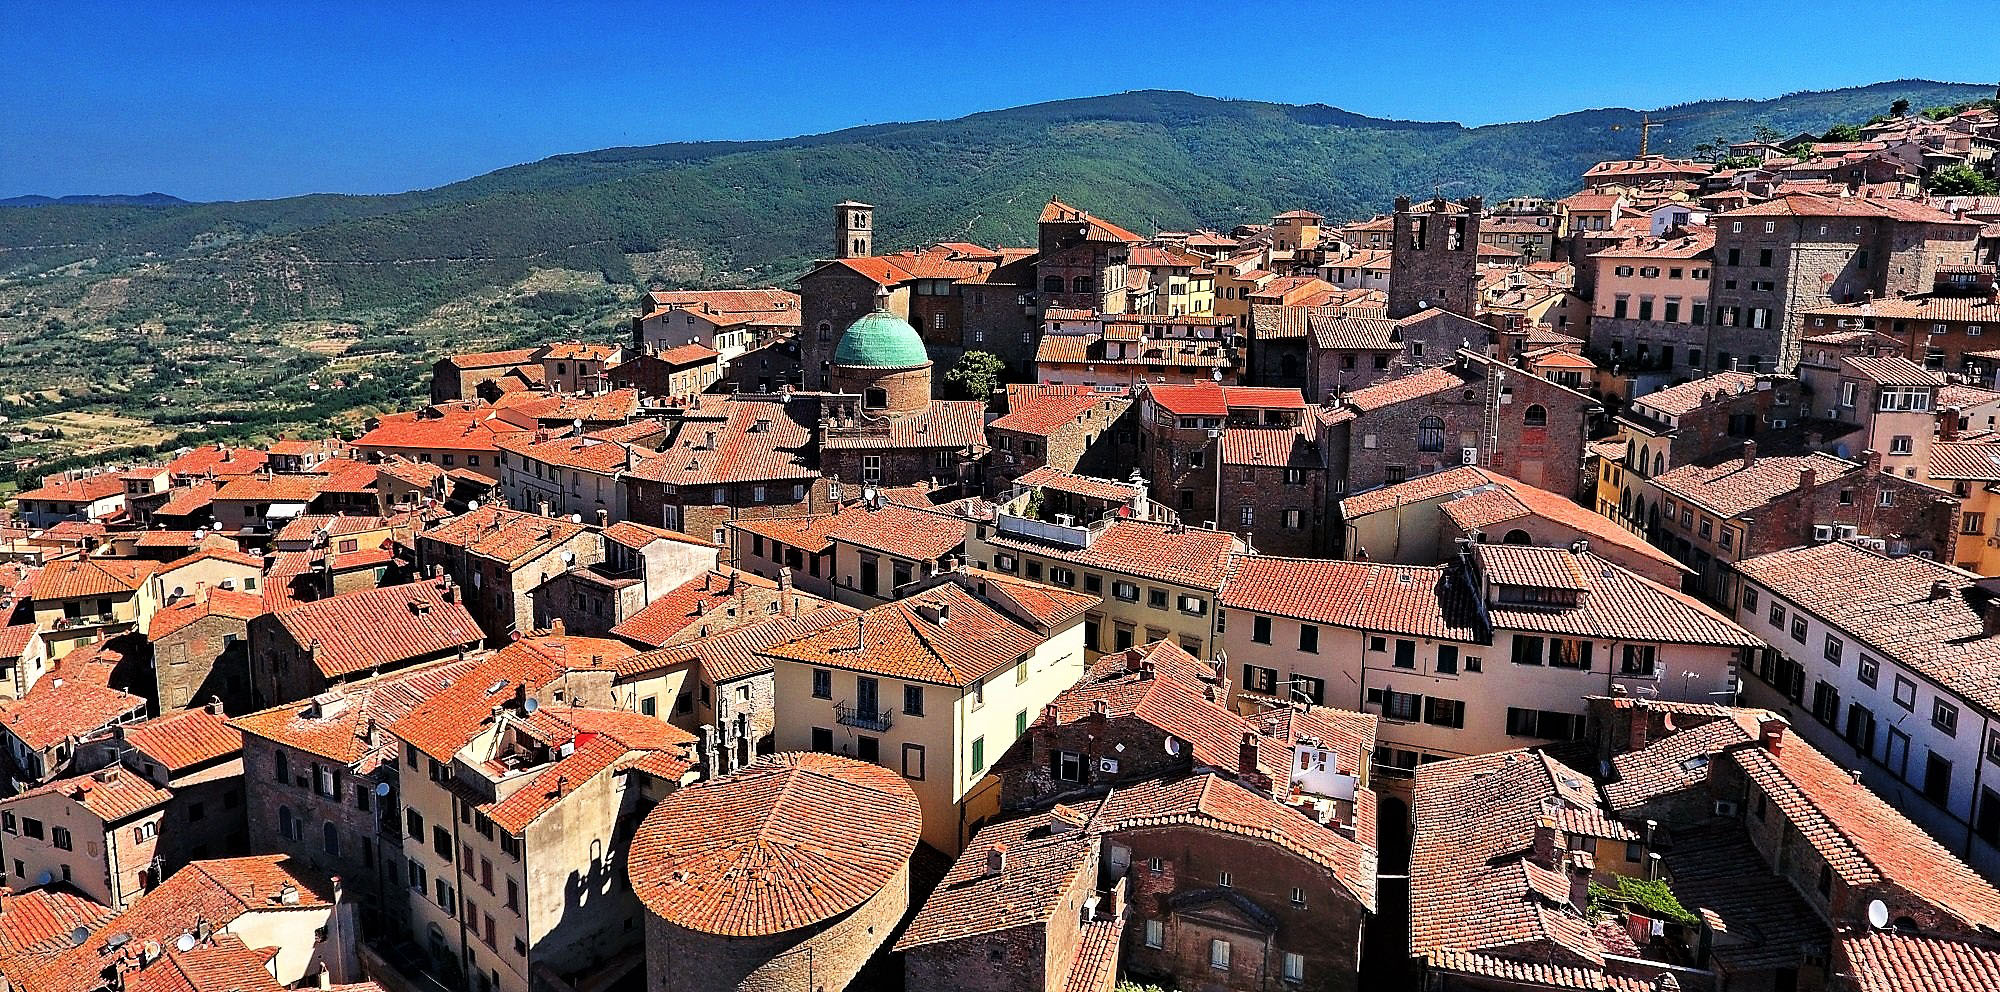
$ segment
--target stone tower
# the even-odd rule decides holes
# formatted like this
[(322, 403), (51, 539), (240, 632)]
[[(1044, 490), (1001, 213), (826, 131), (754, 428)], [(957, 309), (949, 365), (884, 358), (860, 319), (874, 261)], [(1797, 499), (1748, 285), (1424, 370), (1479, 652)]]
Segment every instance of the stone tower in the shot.
[(863, 257), (872, 255), (873, 206), (855, 201), (843, 201), (835, 206), (835, 229), (836, 247), (835, 258)]
[(1395, 200), (1387, 316), (1392, 320), (1432, 308), (1441, 308), (1472, 318), (1480, 310), (1478, 294), (1478, 246), (1484, 210), (1482, 197), (1469, 197), (1454, 203), (1440, 196), (1416, 208), (1406, 196)]

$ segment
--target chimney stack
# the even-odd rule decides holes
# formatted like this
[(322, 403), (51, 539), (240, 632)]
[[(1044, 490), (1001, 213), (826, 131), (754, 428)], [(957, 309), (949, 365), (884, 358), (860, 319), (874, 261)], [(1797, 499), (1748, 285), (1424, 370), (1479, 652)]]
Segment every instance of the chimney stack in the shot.
[(1743, 467), (1747, 469), (1755, 463), (1757, 452), (1757, 445), (1754, 439), (1746, 439), (1742, 445), (1742, 455)]
[(1554, 869), (1557, 829), (1554, 819), (1545, 816), (1538, 821), (1535, 830), (1531, 858), (1536, 863), (1546, 868)]
[(1589, 852), (1579, 850), (1570, 853), (1567, 867), (1570, 886), (1570, 900), (1573, 907), (1580, 913), (1587, 912), (1589, 901), (1589, 887), (1594, 867), (1594, 858)]
[(1778, 756), (1782, 754), (1784, 734), (1787, 723), (1782, 718), (1772, 717), (1760, 721), (1760, 745), (1774, 756)]
[(1239, 763), (1238, 770), (1239, 778), (1248, 779), (1260, 774), (1258, 770), (1259, 746), (1256, 733), (1249, 731), (1242, 732), (1239, 750)]
[(1005, 871), (1007, 859), (1008, 845), (1003, 842), (994, 844), (987, 852), (986, 864), (988, 875), (999, 875)]
[(1961, 411), (1955, 407), (1946, 407), (1940, 412), (1939, 423), (1939, 441), (1949, 442), (1957, 440), (1962, 426), (1961, 419)]

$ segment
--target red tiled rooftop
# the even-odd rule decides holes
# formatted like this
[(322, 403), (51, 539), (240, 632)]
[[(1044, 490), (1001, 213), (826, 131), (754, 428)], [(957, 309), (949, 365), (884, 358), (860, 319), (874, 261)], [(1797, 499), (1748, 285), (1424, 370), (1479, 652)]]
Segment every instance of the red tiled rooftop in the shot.
[(462, 603), (462, 595), (431, 580), (403, 585), (357, 590), (279, 610), (272, 614), (273, 621), (284, 628), (299, 646), (318, 645), (311, 658), (322, 675), (332, 679), (385, 667), (479, 643), (486, 637)]
[(163, 715), (122, 728), (125, 741), (148, 757), (158, 761), (171, 773), (221, 759), (241, 752), (243, 734), (222, 714), (204, 706)]
[(917, 845), (921, 815), (915, 795), (901, 776), (881, 766), (826, 754), (790, 753), (769, 756), (732, 775), (682, 788), (669, 796), (644, 820), (633, 839), (627, 867), (633, 890), (652, 913), (675, 925), (695, 932), (733, 937), (758, 937), (798, 930), (854, 909), (901, 875)]

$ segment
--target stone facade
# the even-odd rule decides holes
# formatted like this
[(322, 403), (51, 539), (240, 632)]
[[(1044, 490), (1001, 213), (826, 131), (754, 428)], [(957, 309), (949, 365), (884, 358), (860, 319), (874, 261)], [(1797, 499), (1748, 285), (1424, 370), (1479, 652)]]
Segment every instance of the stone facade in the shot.
[[(407, 884), (399, 855), (402, 820), (396, 801), (397, 765), (388, 761), (365, 773), (314, 754), (252, 734), (245, 734), (243, 753), (243, 808), (251, 851), (287, 854), (320, 874), (340, 876), (346, 894), (360, 903), (364, 917), (381, 922), (401, 921), (405, 917)], [(390, 784), (391, 796), (377, 796), (378, 785)]]
[(220, 699), (227, 710), (239, 712), (251, 703), (251, 685), (249, 675), (249, 621), (215, 613), (180, 627), (152, 643), (158, 710), (165, 712)]
[(1479, 301), (1477, 257), (1484, 210), (1482, 198), (1472, 196), (1452, 205), (1441, 197), (1415, 208), (1408, 197), (1397, 198), (1393, 215), (1393, 240), (1387, 314), (1392, 320), (1438, 307), (1468, 316), (1476, 315)]
[[(648, 992), (704, 992), (715, 989), (736, 989), (745, 992), (786, 992), (797, 989), (844, 989), (896, 927), (909, 908), (909, 872), (906, 866), (878, 891), (854, 909), (813, 926), (768, 936), (735, 938), (695, 932), (647, 913), (645, 927)], [(929, 988), (968, 988), (954, 978)]]

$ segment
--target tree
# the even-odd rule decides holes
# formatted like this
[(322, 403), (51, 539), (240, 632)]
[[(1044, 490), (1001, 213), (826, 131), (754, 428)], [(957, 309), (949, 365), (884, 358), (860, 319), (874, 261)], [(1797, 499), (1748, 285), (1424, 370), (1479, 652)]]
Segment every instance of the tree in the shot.
[(1892, 117), (1900, 118), (1908, 115), (1911, 105), (1909, 100), (1905, 98), (1898, 98), (1892, 104), (1890, 112)]
[(1859, 142), (1862, 138), (1859, 128), (1851, 124), (1837, 124), (1827, 130), (1823, 136), (1823, 140), (1830, 142)]
[(1007, 369), (1006, 362), (988, 351), (967, 351), (946, 374), (947, 379), (957, 385), (964, 394), (971, 398), (985, 399), (1001, 384)]
[(1926, 189), (1935, 196), (1993, 195), (2000, 192), (2000, 184), (1993, 179), (1978, 172), (1966, 164), (1957, 164), (1934, 171), (1925, 182)]
[(1775, 144), (1783, 138), (1784, 134), (1775, 128), (1765, 124), (1757, 124), (1753, 130), (1753, 137), (1758, 143)]

